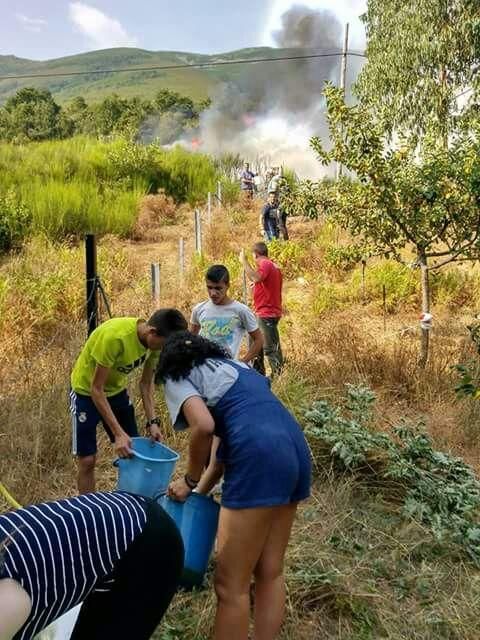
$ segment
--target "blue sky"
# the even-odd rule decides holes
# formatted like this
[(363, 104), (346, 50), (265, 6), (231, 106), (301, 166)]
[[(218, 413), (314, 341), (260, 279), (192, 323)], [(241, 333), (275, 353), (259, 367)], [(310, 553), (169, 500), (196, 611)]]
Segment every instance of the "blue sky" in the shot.
[(278, 24), (282, 13), (294, 4), (302, 4), (310, 7), (329, 8), (343, 21), (350, 20), (352, 28), (352, 47), (362, 47), (362, 28), (357, 17), (365, 8), (366, 0), (232, 0), (13, 0), (0, 0), (0, 54), (12, 54), (19, 57), (42, 60), (93, 50), (118, 46), (134, 46), (151, 50), (178, 50), (202, 53), (213, 53), (253, 46), (272, 44), (270, 33)]

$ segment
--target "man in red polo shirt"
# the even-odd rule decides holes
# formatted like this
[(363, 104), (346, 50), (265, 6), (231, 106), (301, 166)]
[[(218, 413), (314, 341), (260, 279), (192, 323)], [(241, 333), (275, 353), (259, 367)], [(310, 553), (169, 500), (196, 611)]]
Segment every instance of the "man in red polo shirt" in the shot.
[[(271, 367), (272, 377), (280, 373), (283, 363), (283, 359), (278, 328), (278, 323), (282, 314), (282, 271), (268, 257), (268, 247), (263, 241), (253, 245), (253, 253), (257, 269), (252, 268), (243, 251), (241, 255), (241, 260), (248, 278), (253, 284), (253, 294), (254, 308), (258, 319), (259, 325), (264, 337), (264, 350)], [(265, 367), (262, 349), (255, 362), (255, 368), (261, 373), (265, 375)]]

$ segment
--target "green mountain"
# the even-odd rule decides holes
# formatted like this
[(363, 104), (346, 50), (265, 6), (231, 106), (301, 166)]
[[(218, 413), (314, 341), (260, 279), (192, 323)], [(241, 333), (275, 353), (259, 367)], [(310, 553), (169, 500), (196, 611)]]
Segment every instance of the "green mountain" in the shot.
[(34, 61), (10, 56), (0, 56), (0, 76), (56, 74), (72, 72), (90, 72), (113, 69), (128, 69), (121, 73), (91, 73), (69, 76), (8, 79), (0, 80), (0, 104), (22, 87), (31, 86), (41, 89), (49, 89), (60, 104), (77, 96), (82, 95), (88, 102), (95, 102), (112, 93), (125, 97), (137, 95), (150, 99), (161, 88), (168, 88), (198, 100), (206, 98), (217, 83), (232, 80), (245, 73), (245, 65), (229, 65), (196, 69), (149, 70), (135, 71), (135, 68), (213, 62), (285, 55), (287, 50), (260, 47), (246, 49), (215, 55), (205, 55), (182, 52), (155, 52), (133, 48), (118, 48), (102, 50), (45, 61)]

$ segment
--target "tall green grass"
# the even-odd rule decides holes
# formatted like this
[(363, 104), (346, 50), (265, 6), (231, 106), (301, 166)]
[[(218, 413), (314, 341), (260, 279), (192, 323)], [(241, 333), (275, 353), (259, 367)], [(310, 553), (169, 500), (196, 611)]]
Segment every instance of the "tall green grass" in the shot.
[(8, 193), (13, 194), (20, 204), (26, 207), (31, 217), (31, 234), (43, 233), (54, 240), (87, 232), (116, 234), (122, 236), (128, 235), (135, 224), (140, 199), (145, 195), (162, 189), (179, 203), (186, 202), (193, 206), (206, 200), (208, 191), (214, 191), (219, 175), (212, 158), (180, 148), (164, 149), (154, 145), (142, 146), (122, 140), (100, 141), (79, 137), (66, 140), (18, 145), (0, 144), (0, 198)]

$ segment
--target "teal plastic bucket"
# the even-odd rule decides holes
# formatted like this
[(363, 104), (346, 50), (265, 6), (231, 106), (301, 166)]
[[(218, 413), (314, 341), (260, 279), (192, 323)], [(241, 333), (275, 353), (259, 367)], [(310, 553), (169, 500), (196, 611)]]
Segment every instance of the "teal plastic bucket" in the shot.
[(158, 501), (175, 522), (181, 534), (185, 550), (184, 572), (182, 576), (181, 585), (186, 588), (191, 588), (202, 585), (217, 533), (220, 506), (213, 498), (193, 493), (183, 504), (163, 495)]
[(118, 470), (117, 490), (130, 492), (147, 497), (154, 498), (166, 492), (179, 456), (176, 452), (159, 442), (153, 442), (148, 438), (136, 437), (131, 439), (133, 454), (131, 458), (125, 459), (117, 459), (114, 463)]

